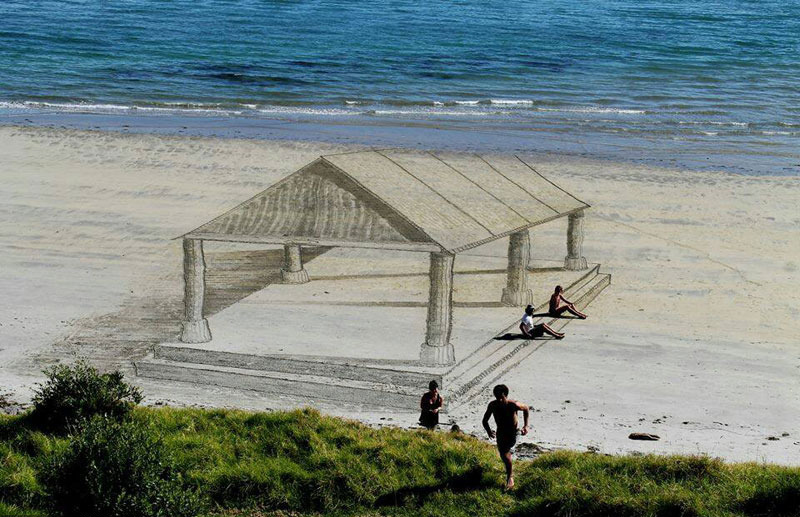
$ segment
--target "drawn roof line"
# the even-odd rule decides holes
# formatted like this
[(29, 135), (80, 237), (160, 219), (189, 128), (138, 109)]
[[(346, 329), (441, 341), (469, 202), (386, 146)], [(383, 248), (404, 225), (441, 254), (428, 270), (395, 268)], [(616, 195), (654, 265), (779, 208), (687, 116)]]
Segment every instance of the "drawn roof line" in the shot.
[(592, 206), (580, 199), (553, 182), (549, 179), (540, 173), (532, 166), (526, 162), (521, 158), (517, 155), (514, 155), (517, 159), (525, 165), (540, 177), (555, 187), (579, 202), (582, 203), (588, 207)]
[[(444, 252), (454, 253), (470, 249), (508, 235), (570, 214), (590, 206), (546, 178), (518, 156), (514, 157), (530, 170), (569, 198), (552, 193), (562, 210), (555, 209), (502, 172), (502, 162), (495, 166), (482, 156), (475, 154), (473, 160), (480, 160), (505, 181), (488, 190), (457, 168), (432, 152), (396, 149), (400, 153), (417, 153), (423, 160), (410, 162), (410, 168), (418, 172), (436, 160), (448, 167), (440, 171), (452, 171), (453, 182), (457, 176), (460, 187), (486, 200), (487, 209), (504, 207), (521, 219), (515, 225), (513, 217), (493, 226), (494, 232), (479, 220), (480, 212), (471, 213), (468, 206), (465, 210), (461, 190), (439, 191), (410, 170), (382, 152), (390, 149), (369, 150), (323, 155), (262, 191), (191, 231), (175, 238), (191, 238), (194, 233), (200, 238), (204, 227), (227, 216), (235, 217), (248, 208), (249, 204), (299, 175), (305, 174), (312, 165), (321, 163), (342, 176), (352, 186), (343, 188), (379, 211), (379, 216), (407, 238), (409, 243), (434, 245)], [(419, 194), (431, 204), (430, 210), (423, 201), (401, 209), (397, 206), (404, 206), (402, 196), (391, 190), (398, 187), (392, 182), (403, 175), (419, 186)], [(528, 213), (524, 198), (501, 198), (505, 189), (521, 189), (531, 200), (553, 212), (550, 216), (531, 214), (524, 217), (521, 212)], [(339, 165), (328, 159), (345, 154), (373, 155), (372, 163), (375, 170), (353, 168), (354, 175), (348, 172), (348, 164), (358, 164), (350, 157)], [(233, 241), (247, 238), (240, 229), (228, 228), (222, 231)], [(288, 240), (292, 237), (309, 237), (298, 235), (262, 235), (257, 232), (248, 238), (263, 238), (282, 237)], [(324, 228), (318, 239), (327, 239)], [(458, 166), (469, 168), (469, 160)], [(446, 204), (439, 204), (435, 199), (442, 199)], [(360, 179), (369, 180), (365, 185)], [(382, 216), (379, 210), (385, 210)], [(526, 224), (518, 225), (523, 220)]]
[(386, 207), (390, 209), (410, 225), (415, 228), (428, 238), (432, 242), (442, 247), (443, 250), (447, 248), (432, 237), (421, 227), (412, 221), (404, 214), (399, 210), (394, 207), (379, 195), (366, 187), (355, 178), (339, 167), (335, 164), (326, 159), (325, 154), (319, 158), (321, 160), (349, 178), (362, 189), (371, 194), (378, 200), (382, 202)]
[(509, 230), (491, 237), (477, 241), (454, 248), (450, 251), (454, 253), (459, 253), (482, 245), (507, 236), (517, 232), (525, 230), (535, 226), (549, 222), (564, 216), (566, 216), (584, 209), (584, 207), (578, 207), (562, 213), (558, 213), (544, 219), (540, 220), (515, 228)]
[(402, 170), (419, 182), (436, 194), (439, 197), (465, 215), (487, 231), (491, 235), (495, 235), (491, 230), (479, 221), (472, 215), (454, 203), (449, 199), (415, 175), (391, 158), (380, 152), (376, 151), (376, 153), (392, 162)]
[(302, 174), (307, 169), (319, 161), (320, 161), (321, 157), (316, 159), (261, 191), (219, 215), (195, 228), (190, 231), (173, 238), (172, 240), (177, 240), (197, 231), (211, 222), (234, 212), (238, 209), (244, 207), (251, 202), (260, 197), (268, 191), (276, 188), (289, 181), (296, 176)]
[(497, 173), (508, 181), (512, 183), (535, 200), (541, 204), (557, 213), (560, 213), (555, 208), (536, 197), (521, 185), (504, 174), (487, 160), (482, 156), (475, 154), (477, 157), (483, 161), (491, 168)]
[(533, 222), (529, 218), (525, 216), (506, 203), (501, 199), (470, 178), (462, 172), (452, 165), (446, 162), (439, 157), (434, 153), (429, 151), (428, 154), (429, 154), (466, 179), (477, 186), (480, 189), (485, 192), (517, 215), (522, 219), (529, 223)]

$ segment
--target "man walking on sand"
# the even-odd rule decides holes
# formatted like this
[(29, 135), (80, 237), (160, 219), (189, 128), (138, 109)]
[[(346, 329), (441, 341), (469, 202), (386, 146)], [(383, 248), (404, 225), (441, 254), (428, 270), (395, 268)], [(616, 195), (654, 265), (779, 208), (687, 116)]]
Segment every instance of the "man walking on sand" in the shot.
[[(523, 426), (519, 433), (526, 435), (528, 431), (529, 410), (528, 406), (508, 398), (509, 388), (501, 384), (494, 387), (493, 392), (496, 400), (490, 402), (484, 415), (482, 423), (489, 437), (497, 439), (497, 448), (506, 470), (506, 489), (511, 489), (514, 485), (512, 459), (511, 451), (515, 444), (518, 430), (517, 412), (522, 410), (524, 419)], [(489, 419), (493, 414), (497, 431), (492, 430), (489, 424)]]

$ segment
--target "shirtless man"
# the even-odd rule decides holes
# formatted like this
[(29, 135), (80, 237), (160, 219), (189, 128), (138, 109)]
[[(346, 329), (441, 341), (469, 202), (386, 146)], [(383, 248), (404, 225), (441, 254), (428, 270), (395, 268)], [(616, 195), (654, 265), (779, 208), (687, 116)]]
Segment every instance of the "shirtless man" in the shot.
[(531, 339), (541, 337), (546, 333), (558, 339), (563, 339), (565, 335), (562, 333), (556, 331), (548, 325), (546, 323), (534, 324), (533, 319), (534, 308), (529, 304), (526, 308), (519, 327), (524, 337)]
[[(501, 384), (494, 387), (493, 392), (496, 400), (490, 402), (484, 415), (482, 424), (490, 438), (497, 438), (497, 446), (501, 459), (505, 466), (507, 476), (506, 481), (506, 489), (511, 489), (514, 485), (511, 451), (515, 444), (518, 427), (517, 412), (522, 410), (524, 419), (523, 426), (519, 433), (526, 436), (528, 429), (529, 409), (526, 405), (508, 398), (509, 391), (507, 386)], [(497, 427), (497, 431), (492, 430), (489, 424), (489, 418), (493, 415)]]
[(551, 296), (549, 304), (549, 314), (552, 316), (560, 316), (563, 312), (568, 312), (582, 319), (586, 319), (587, 315), (577, 310), (572, 302), (570, 302), (563, 297), (563, 288), (559, 285), (557, 285), (552, 296)]

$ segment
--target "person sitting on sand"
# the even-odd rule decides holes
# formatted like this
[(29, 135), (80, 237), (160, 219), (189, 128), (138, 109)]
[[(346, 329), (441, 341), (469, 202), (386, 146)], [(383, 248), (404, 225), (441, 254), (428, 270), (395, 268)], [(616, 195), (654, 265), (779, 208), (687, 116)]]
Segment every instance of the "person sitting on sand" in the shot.
[(433, 379), (429, 384), (429, 391), (423, 394), (420, 402), (421, 412), (419, 419), (420, 424), (430, 430), (435, 429), (439, 422), (439, 411), (443, 404), (443, 397), (439, 394), (438, 383)]
[(552, 296), (551, 297), (549, 303), (549, 314), (552, 316), (559, 316), (565, 312), (568, 312), (582, 319), (586, 319), (587, 315), (577, 310), (574, 304), (563, 297), (563, 288), (559, 285), (557, 285)]
[(530, 339), (543, 336), (546, 333), (558, 339), (564, 338), (564, 334), (556, 331), (546, 324), (547, 323), (534, 324), (533, 319), (534, 308), (529, 304), (526, 308), (519, 327), (524, 337)]
[[(517, 412), (522, 410), (524, 419), (523, 426), (519, 432), (525, 436), (528, 431), (529, 409), (527, 405), (508, 398), (509, 388), (501, 384), (494, 387), (493, 392), (496, 400), (490, 402), (483, 417), (482, 424), (490, 438), (496, 438), (498, 451), (506, 470), (506, 489), (511, 489), (514, 485), (512, 459), (512, 450), (516, 443), (518, 428)], [(489, 416), (494, 416), (497, 432), (493, 431), (489, 424)]]

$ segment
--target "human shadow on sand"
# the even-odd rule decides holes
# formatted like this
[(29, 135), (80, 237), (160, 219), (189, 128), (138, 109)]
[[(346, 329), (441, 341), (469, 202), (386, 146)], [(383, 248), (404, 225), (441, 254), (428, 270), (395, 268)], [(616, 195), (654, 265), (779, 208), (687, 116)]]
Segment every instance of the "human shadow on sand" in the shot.
[(556, 319), (582, 319), (577, 316), (566, 313), (563, 313), (558, 315), (554, 315), (547, 312), (540, 313), (535, 313), (531, 315), (533, 318), (540, 317), (546, 317)]
[(528, 337), (520, 333), (507, 333), (500, 336), (495, 336), (492, 340), (502, 340), (506, 341), (519, 340), (555, 340), (555, 338), (551, 336)]

